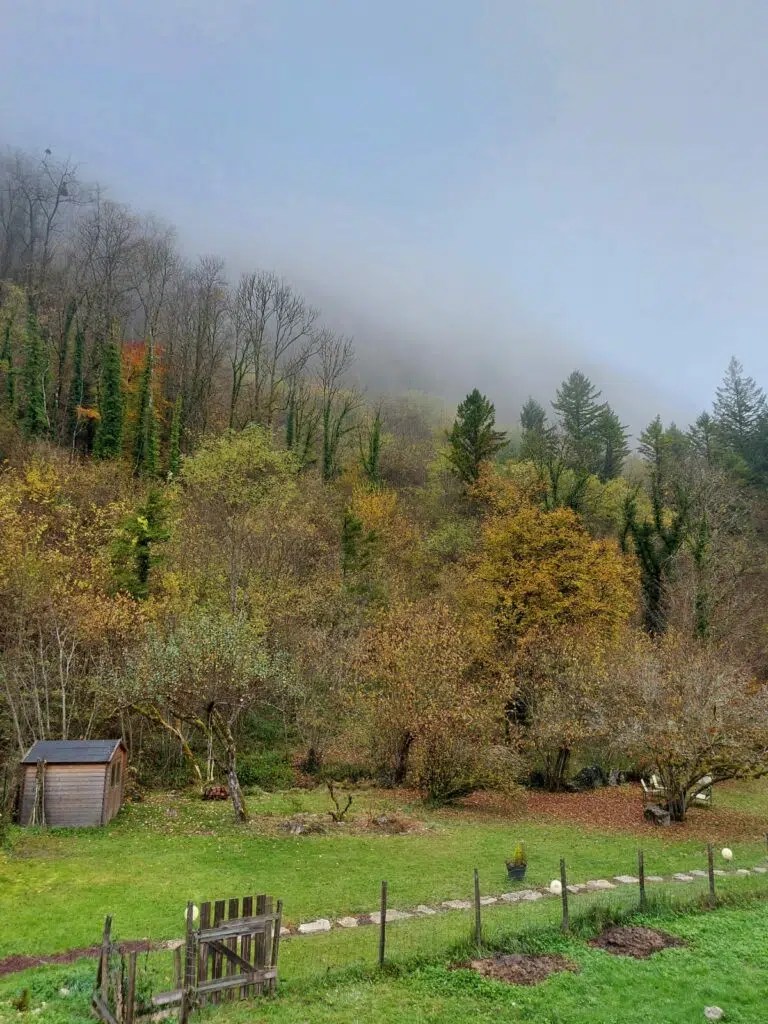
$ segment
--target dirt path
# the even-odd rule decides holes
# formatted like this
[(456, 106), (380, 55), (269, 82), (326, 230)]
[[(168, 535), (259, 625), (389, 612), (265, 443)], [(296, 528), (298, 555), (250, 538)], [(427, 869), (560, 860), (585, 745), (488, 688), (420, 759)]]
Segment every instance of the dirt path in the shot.
[[(38, 967), (50, 965), (65, 965), (82, 958), (95, 958), (99, 956), (101, 951), (101, 945), (87, 947), (75, 948), (61, 953), (37, 956), (29, 955), (12, 955), (0, 960), (0, 977)], [(146, 940), (124, 942), (119, 944), (120, 951), (125, 953), (134, 951), (143, 952), (163, 947), (164, 943), (152, 943)]]

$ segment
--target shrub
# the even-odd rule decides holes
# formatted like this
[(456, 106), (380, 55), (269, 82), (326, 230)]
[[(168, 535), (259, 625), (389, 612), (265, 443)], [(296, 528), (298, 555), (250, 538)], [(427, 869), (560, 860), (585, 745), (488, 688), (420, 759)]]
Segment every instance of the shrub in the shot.
[(365, 765), (340, 762), (333, 762), (323, 766), (320, 775), (323, 781), (353, 784), (372, 779), (373, 773), (370, 767)]
[(290, 788), (294, 781), (293, 769), (284, 752), (276, 749), (242, 755), (238, 758), (237, 775), (242, 787), (256, 787), (269, 791), (273, 791)]

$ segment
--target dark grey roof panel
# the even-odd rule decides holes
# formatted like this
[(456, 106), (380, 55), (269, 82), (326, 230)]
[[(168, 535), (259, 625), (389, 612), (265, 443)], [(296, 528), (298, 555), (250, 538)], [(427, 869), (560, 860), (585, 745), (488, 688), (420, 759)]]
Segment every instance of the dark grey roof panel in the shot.
[(118, 739), (114, 740), (74, 741), (38, 741), (31, 748), (23, 760), (23, 764), (35, 764), (39, 761), (45, 761), (52, 764), (97, 764), (109, 762), (116, 748), (122, 741)]

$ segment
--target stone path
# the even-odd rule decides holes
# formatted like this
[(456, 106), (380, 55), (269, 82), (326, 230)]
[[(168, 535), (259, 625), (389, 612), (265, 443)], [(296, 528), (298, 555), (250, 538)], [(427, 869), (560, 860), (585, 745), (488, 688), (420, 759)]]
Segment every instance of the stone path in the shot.
[[(324, 918), (299, 924), (297, 928), (281, 928), (281, 936), (287, 937), (327, 932), (337, 927), (347, 929), (380, 923), (380, 911), (363, 914), (343, 916), (334, 921)], [(387, 922), (430, 916), (447, 912), (468, 911), (474, 906), (471, 900), (450, 899), (433, 906), (421, 904), (408, 911), (393, 909), (387, 909)], [(515, 904), (536, 901), (546, 897), (559, 898), (559, 893), (553, 893), (547, 886), (533, 889), (523, 889), (481, 897), (481, 905), (486, 906), (502, 903)], [(639, 878), (631, 875), (618, 875), (610, 879), (595, 879), (580, 883), (568, 884), (567, 889), (571, 895), (587, 892), (599, 892), (615, 890), (623, 886), (639, 885)], [(686, 883), (708, 878), (708, 873), (700, 868), (686, 872), (678, 872), (670, 876), (645, 875), (645, 883)], [(713, 873), (720, 877), (743, 877), (768, 874), (768, 867), (756, 866), (750, 869), (738, 868), (727, 871), (717, 868)]]
[[(337, 928), (347, 929), (380, 923), (380, 911), (363, 914), (343, 916), (335, 920), (324, 918), (303, 922), (294, 928), (281, 928), (281, 936), (287, 938), (330, 932)], [(48, 964), (67, 964), (81, 957), (97, 957), (100, 953), (100, 945), (51, 955), (31, 956), (9, 956), (0, 960), (0, 976)], [(469, 900), (452, 899), (443, 901), (437, 906), (421, 904), (410, 910), (387, 909), (387, 921), (391, 922), (471, 909), (473, 905)], [(536, 901), (546, 898), (561, 898), (547, 887), (524, 889), (481, 897), (481, 905), (486, 906), (503, 903), (513, 905)], [(573, 895), (588, 892), (610, 891), (639, 883), (639, 878), (629, 875), (617, 875), (610, 879), (596, 879), (581, 883), (572, 883), (567, 886), (568, 892)], [(669, 876), (645, 875), (646, 883), (685, 883), (706, 878), (708, 873), (698, 868), (687, 872), (679, 872)], [(128, 950), (173, 949), (183, 946), (184, 941), (179, 939), (154, 943), (147, 940), (122, 943), (121, 948)], [(717, 868), (713, 873), (720, 877), (738, 877), (768, 875), (768, 866), (760, 865), (749, 868), (737, 868), (727, 871)]]

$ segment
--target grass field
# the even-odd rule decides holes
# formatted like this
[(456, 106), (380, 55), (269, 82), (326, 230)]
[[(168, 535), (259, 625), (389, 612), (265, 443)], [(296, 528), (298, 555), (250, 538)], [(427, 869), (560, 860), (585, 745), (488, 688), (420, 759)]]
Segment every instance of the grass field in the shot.
[[(768, 903), (763, 902), (684, 915), (665, 912), (635, 921), (678, 935), (687, 945), (665, 950), (644, 961), (618, 957), (590, 947), (586, 941), (597, 929), (586, 924), (576, 936), (563, 937), (545, 923), (498, 943), (506, 948), (533, 953), (558, 952), (575, 962), (579, 972), (559, 974), (534, 987), (511, 986), (482, 978), (466, 970), (452, 968), (460, 953), (429, 963), (400, 962), (381, 974), (371, 970), (342, 971), (322, 978), (283, 982), (275, 1000), (225, 1005), (205, 1011), (199, 1019), (225, 1024), (396, 1024), (458, 1024), (469, 1020), (483, 1022), (534, 1022), (544, 1024), (686, 1024), (702, 1020), (704, 1005), (718, 1005), (726, 1010), (728, 1023), (763, 1024), (768, 1018), (765, 1008), (768, 997)], [(10, 1005), (24, 988), (30, 989), (32, 1018), (42, 1024), (85, 1024), (90, 1021), (89, 1002), (94, 976), (94, 962), (80, 961), (72, 965), (40, 969), (0, 979), (0, 1020), (24, 1020)], [(302, 944), (307, 951), (311, 940)]]
[[(181, 935), (185, 902), (265, 891), (283, 897), (288, 922), (376, 909), (380, 878), (389, 880), (391, 906), (402, 908), (470, 895), (473, 867), (479, 867), (484, 893), (499, 893), (508, 888), (503, 862), (516, 840), (525, 840), (529, 854), (528, 885), (543, 885), (556, 876), (560, 856), (566, 856), (572, 881), (634, 872), (637, 847), (643, 845), (648, 873), (664, 874), (705, 865), (704, 843), (709, 831), (719, 844), (732, 828), (737, 862), (752, 865), (765, 858), (768, 815), (768, 783), (758, 782), (723, 788), (717, 794), (717, 813), (701, 810), (688, 827), (667, 830), (590, 827), (582, 820), (590, 805), (579, 798), (579, 820), (545, 818), (529, 809), (480, 806), (431, 812), (405, 795), (358, 790), (351, 825), (320, 835), (290, 837), (278, 825), (293, 814), (326, 811), (329, 802), (323, 790), (252, 796), (253, 824), (244, 830), (231, 825), (228, 805), (201, 802), (188, 794), (159, 794), (125, 809), (111, 827), (101, 830), (13, 831), (8, 848), (0, 854), (0, 955), (51, 953), (97, 943), (105, 913), (113, 914), (118, 937), (163, 939)], [(661, 906), (663, 926), (691, 941), (687, 948), (667, 950), (646, 962), (624, 961), (557, 935), (557, 900), (546, 900), (526, 907), (524, 917), (507, 907), (486, 908), (486, 935), (494, 946), (523, 942), (565, 952), (579, 963), (580, 974), (556, 976), (532, 989), (490, 982), (446, 967), (469, 932), (463, 913), (391, 926), (389, 956), (401, 968), (381, 977), (368, 969), (375, 959), (376, 930), (372, 928), (286, 941), (281, 952), (281, 995), (274, 1003), (220, 1008), (214, 1016), (224, 1024), (246, 1021), (467, 1021), (696, 1021), (706, 1003), (729, 1004), (729, 1020), (761, 1022), (751, 992), (768, 996), (768, 911), (762, 902), (682, 918)], [(93, 961), (37, 970), (0, 979), (0, 1018), (20, 1019), (6, 1000), (29, 985), (43, 1024), (69, 1024), (90, 1019), (86, 1004), (94, 978)], [(381, 813), (397, 814), (414, 828), (406, 834), (378, 834), (366, 824)], [(768, 879), (724, 882), (725, 895), (744, 899), (768, 892)], [(636, 897), (618, 892), (605, 899), (613, 905)], [(701, 883), (685, 889), (692, 902)]]
[[(643, 842), (648, 873), (664, 874), (704, 865), (703, 839), (686, 837), (685, 831), (646, 830), (640, 834), (589, 828), (571, 822), (451, 811), (429, 812), (419, 805), (397, 805), (418, 827), (413, 834), (390, 835), (340, 829), (325, 835), (290, 837), (275, 828), (278, 822), (300, 811), (326, 810), (328, 796), (322, 791), (293, 791), (251, 800), (255, 821), (248, 830), (232, 826), (228, 805), (201, 802), (188, 795), (156, 794), (143, 803), (127, 807), (109, 828), (96, 830), (13, 831), (9, 850), (0, 854), (0, 957), (14, 953), (50, 953), (97, 942), (104, 915), (111, 913), (121, 937), (164, 939), (180, 935), (185, 902), (265, 891), (283, 898), (288, 922), (376, 909), (380, 879), (388, 878), (392, 905), (400, 908), (469, 895), (473, 868), (478, 867), (485, 893), (505, 890), (504, 861), (517, 839), (525, 840), (529, 854), (528, 882), (546, 885), (557, 873), (560, 856), (567, 857), (570, 879), (581, 880), (634, 872), (638, 843)], [(734, 796), (754, 821), (753, 838), (733, 844), (739, 858), (751, 863), (765, 852), (762, 811), (766, 784), (752, 794)], [(357, 821), (393, 808), (392, 797), (375, 790), (357, 793)]]

